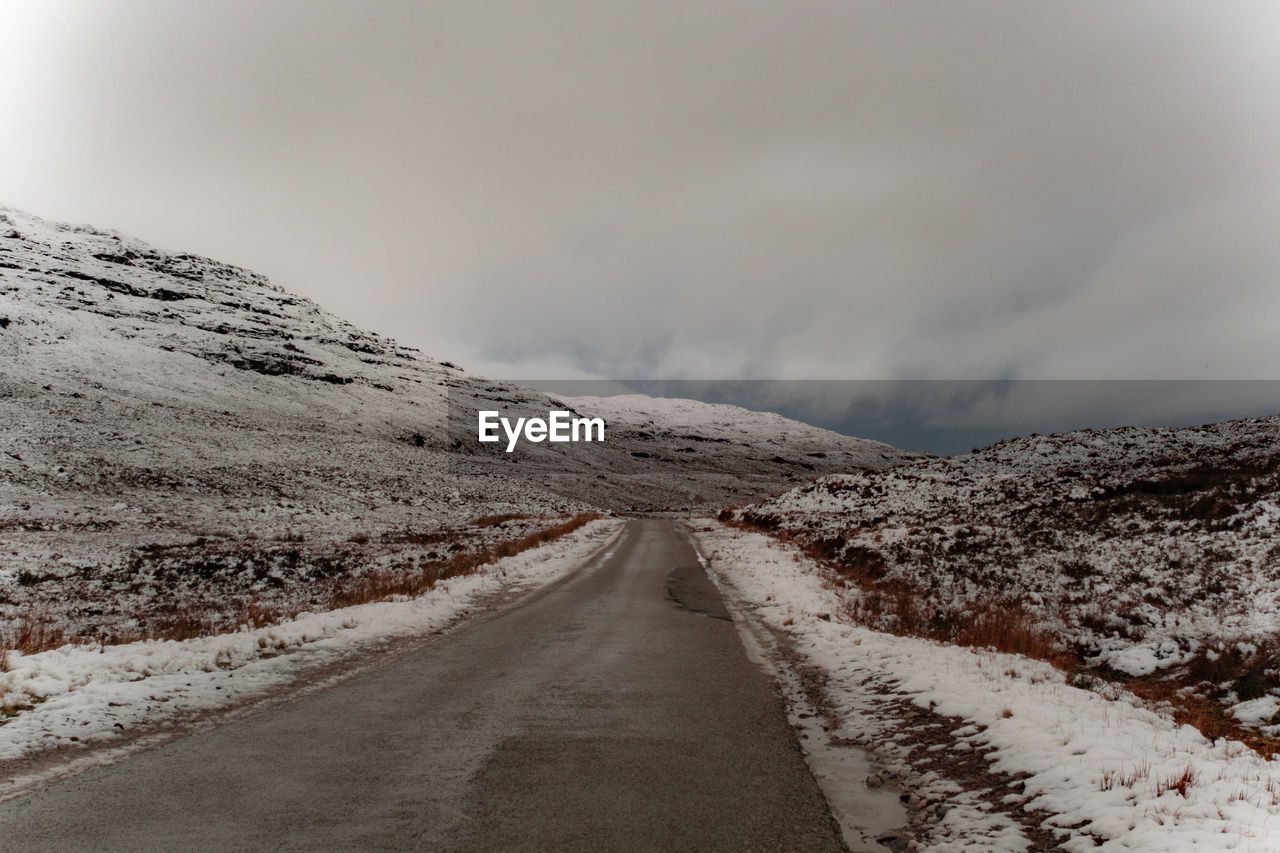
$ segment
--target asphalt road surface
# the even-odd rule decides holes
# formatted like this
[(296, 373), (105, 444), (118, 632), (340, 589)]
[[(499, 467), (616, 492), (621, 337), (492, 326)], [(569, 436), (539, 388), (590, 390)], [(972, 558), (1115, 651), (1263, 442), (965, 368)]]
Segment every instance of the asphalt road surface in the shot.
[(442, 850), (842, 850), (838, 827), (805, 764), (773, 684), (749, 659), (687, 540), (668, 521), (632, 521), (615, 546), (563, 581), (490, 618), (480, 618), (424, 647), (327, 688), (138, 754), (119, 763), (59, 780), (0, 806), (0, 848), (8, 850), (353, 849)]

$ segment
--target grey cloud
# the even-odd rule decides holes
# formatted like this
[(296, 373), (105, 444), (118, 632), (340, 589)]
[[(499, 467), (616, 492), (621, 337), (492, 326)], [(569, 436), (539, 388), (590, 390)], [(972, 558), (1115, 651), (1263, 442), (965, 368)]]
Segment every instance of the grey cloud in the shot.
[(1270, 2), (968, 2), (932, 3), (184, 3), (71, 4), (3, 70), (19, 83), (25, 109), (4, 117), (0, 181), (35, 213), (89, 220), (254, 267), (353, 320), (467, 365), (469, 358), (516, 376), (554, 363), (584, 374), (632, 377), (1142, 377), (1275, 376), (1280, 368), (1279, 250), (1272, 234), (1280, 205), (1280, 92), (1272, 37), (1280, 15)]

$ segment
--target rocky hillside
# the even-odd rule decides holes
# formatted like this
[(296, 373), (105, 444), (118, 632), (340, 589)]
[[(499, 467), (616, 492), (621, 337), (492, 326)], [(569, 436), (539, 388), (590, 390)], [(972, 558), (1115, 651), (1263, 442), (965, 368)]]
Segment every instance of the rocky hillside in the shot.
[(1125, 428), (1014, 439), (960, 457), (924, 460), (888, 471), (829, 476), (760, 504), (727, 512), (723, 517), (797, 541), (828, 562), (847, 583), (850, 614), (879, 628), (975, 644), (1026, 644), (1013, 650), (1068, 658), (1113, 678), (1167, 678), (1229, 708), (1234, 718), (1280, 733), (1280, 416), (1179, 429)]

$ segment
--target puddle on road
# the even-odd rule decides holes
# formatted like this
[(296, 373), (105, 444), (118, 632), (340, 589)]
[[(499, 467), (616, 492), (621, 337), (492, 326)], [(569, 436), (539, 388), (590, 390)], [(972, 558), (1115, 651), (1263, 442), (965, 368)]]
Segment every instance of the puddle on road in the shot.
[(681, 608), (691, 612), (727, 621), (732, 620), (719, 591), (711, 581), (701, 566), (684, 566), (673, 569), (668, 573), (665, 584), (667, 595)]

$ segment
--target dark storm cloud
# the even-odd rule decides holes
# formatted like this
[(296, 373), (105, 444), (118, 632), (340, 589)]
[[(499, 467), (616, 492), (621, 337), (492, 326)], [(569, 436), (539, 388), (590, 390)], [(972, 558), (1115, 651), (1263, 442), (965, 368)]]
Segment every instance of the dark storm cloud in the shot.
[(445, 356), (512, 376), (559, 372), (631, 377), (1270, 377), (1278, 374), (1280, 222), (1280, 68), (1274, 3), (961, 2), (933, 3), (96, 3), (11, 5), (3, 70), (15, 95), (3, 119), (0, 178), (9, 202), (49, 216), (85, 219), (252, 266), (353, 320)]

